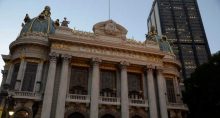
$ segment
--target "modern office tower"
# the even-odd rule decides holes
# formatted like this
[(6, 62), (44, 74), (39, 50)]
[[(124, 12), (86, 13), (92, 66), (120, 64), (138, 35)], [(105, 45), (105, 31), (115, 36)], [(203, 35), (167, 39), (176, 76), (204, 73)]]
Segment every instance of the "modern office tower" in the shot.
[(68, 27), (68, 22), (65, 18), (60, 27), (58, 20), (54, 22), (51, 18), (50, 8), (45, 6), (45, 10), (38, 16), (34, 18), (25, 17), (25, 21), (20, 34), (15, 41), (10, 44), (10, 54), (6, 55), (1, 55), (5, 63), (3, 74), (3, 78), (1, 92), (1, 98), (2, 118), (7, 118), (10, 112), (15, 111), (12, 117), (17, 118), (164, 118), (173, 117), (184, 118), (188, 107), (182, 102), (180, 88), (180, 71), (181, 65), (176, 59), (165, 37), (162, 38), (160, 43), (156, 40), (159, 37), (154, 30), (150, 32), (145, 42), (140, 42), (126, 38), (127, 30), (122, 26), (111, 20), (97, 23), (93, 27), (93, 32), (85, 32), (72, 29)]
[(154, 0), (150, 14), (147, 21), (148, 23), (148, 28), (149, 30), (151, 26), (155, 26), (158, 33), (160, 35), (162, 34), (167, 36), (169, 41), (171, 42), (174, 52), (176, 56), (180, 61), (182, 66), (182, 72), (183, 78), (187, 78), (191, 76), (189, 75), (194, 71), (196, 67), (206, 62), (211, 55), (206, 36), (202, 21), (197, 2), (196, 0)]

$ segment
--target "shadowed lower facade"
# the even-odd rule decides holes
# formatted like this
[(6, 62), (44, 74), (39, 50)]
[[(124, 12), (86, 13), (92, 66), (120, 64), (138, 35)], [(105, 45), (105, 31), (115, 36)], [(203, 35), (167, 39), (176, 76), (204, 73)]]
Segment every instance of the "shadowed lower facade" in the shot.
[[(153, 30), (149, 33), (147, 38), (144, 42), (140, 42), (126, 38), (127, 30), (122, 26), (111, 20), (97, 23), (93, 27), (93, 32), (86, 32), (70, 29), (68, 26), (68, 21), (64, 20), (60, 27), (58, 22), (53, 22), (50, 18), (50, 9), (46, 7), (44, 11), (38, 16), (32, 19), (27, 16), (20, 35), (10, 45), (10, 54), (1, 56), (5, 62), (1, 91), (5, 91), (14, 98), (16, 103), (14, 106), (14, 118), (186, 118), (187, 107), (183, 104), (180, 89), (180, 64), (176, 59), (169, 45), (166, 41), (166, 37), (157, 35)], [(8, 103), (5, 101), (7, 96), (2, 99), (3, 117), (8, 117), (7, 110)]]

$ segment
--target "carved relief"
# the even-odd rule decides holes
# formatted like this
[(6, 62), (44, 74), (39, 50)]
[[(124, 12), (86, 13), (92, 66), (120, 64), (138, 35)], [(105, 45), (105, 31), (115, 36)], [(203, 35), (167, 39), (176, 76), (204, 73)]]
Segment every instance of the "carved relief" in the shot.
[(101, 22), (94, 25), (93, 30), (96, 35), (101, 35), (112, 36), (117, 37), (122, 39), (126, 39), (127, 30), (122, 26), (118, 24), (111, 20), (106, 21), (102, 22)]
[(51, 46), (52, 49), (67, 50), (71, 49), (70, 48), (70, 46), (66, 44), (60, 43), (53, 43)]

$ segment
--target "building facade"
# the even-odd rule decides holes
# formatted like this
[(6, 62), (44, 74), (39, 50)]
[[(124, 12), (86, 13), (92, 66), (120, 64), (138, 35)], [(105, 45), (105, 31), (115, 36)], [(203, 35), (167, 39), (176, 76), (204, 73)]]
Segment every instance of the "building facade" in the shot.
[[(165, 37), (161, 37), (152, 29), (145, 42), (138, 42), (132, 39), (126, 39), (127, 30), (122, 26), (111, 20), (100, 22), (94, 25), (93, 32), (86, 32), (70, 29), (68, 26), (68, 22), (65, 18), (60, 27), (58, 20), (54, 23), (50, 17), (50, 7), (45, 7), (45, 10), (38, 16), (32, 19), (26, 15), (24, 24), (21, 32), (17, 39), (10, 44), (10, 54), (1, 56), (5, 62), (3, 73), (3, 78), (1, 92), (5, 91), (14, 98), (16, 104), (13, 106), (15, 111), (14, 118), (184, 118), (187, 110), (181, 99), (181, 93), (179, 88), (180, 80), (180, 64), (176, 59)], [(3, 117), (8, 117), (7, 111), (8, 105), (5, 101), (7, 97), (3, 97), (2, 103), (3, 109)]]
[(208, 59), (211, 55), (206, 36), (201, 17), (198, 6), (197, 0), (154, 0), (150, 14), (148, 18), (148, 28), (149, 30), (151, 26), (155, 26), (157, 31), (158, 31), (158, 34), (163, 34), (167, 36), (169, 40), (172, 44), (173, 50), (176, 56), (180, 61), (182, 66), (182, 72), (183, 78), (189, 78), (191, 73), (195, 70), (196, 67), (208, 61)]

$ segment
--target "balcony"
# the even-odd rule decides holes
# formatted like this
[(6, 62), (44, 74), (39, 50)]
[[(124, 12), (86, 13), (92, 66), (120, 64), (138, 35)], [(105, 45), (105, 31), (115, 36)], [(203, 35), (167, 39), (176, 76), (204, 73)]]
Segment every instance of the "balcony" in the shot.
[(188, 110), (188, 108), (186, 104), (182, 103), (168, 103), (167, 106), (168, 109), (175, 109)]
[(66, 101), (69, 102), (74, 102), (85, 103), (89, 103), (90, 101), (90, 96), (89, 95), (85, 95), (73, 94), (67, 94)]
[(144, 107), (148, 107), (148, 101), (143, 99), (129, 99), (129, 105), (131, 106)]
[(25, 91), (11, 91), (9, 92), (12, 96), (13, 95), (14, 98), (28, 99), (41, 100), (42, 94), (33, 92)]
[(108, 97), (100, 96), (99, 99), (99, 103), (101, 104), (114, 105), (120, 105), (120, 98), (114, 97)]

